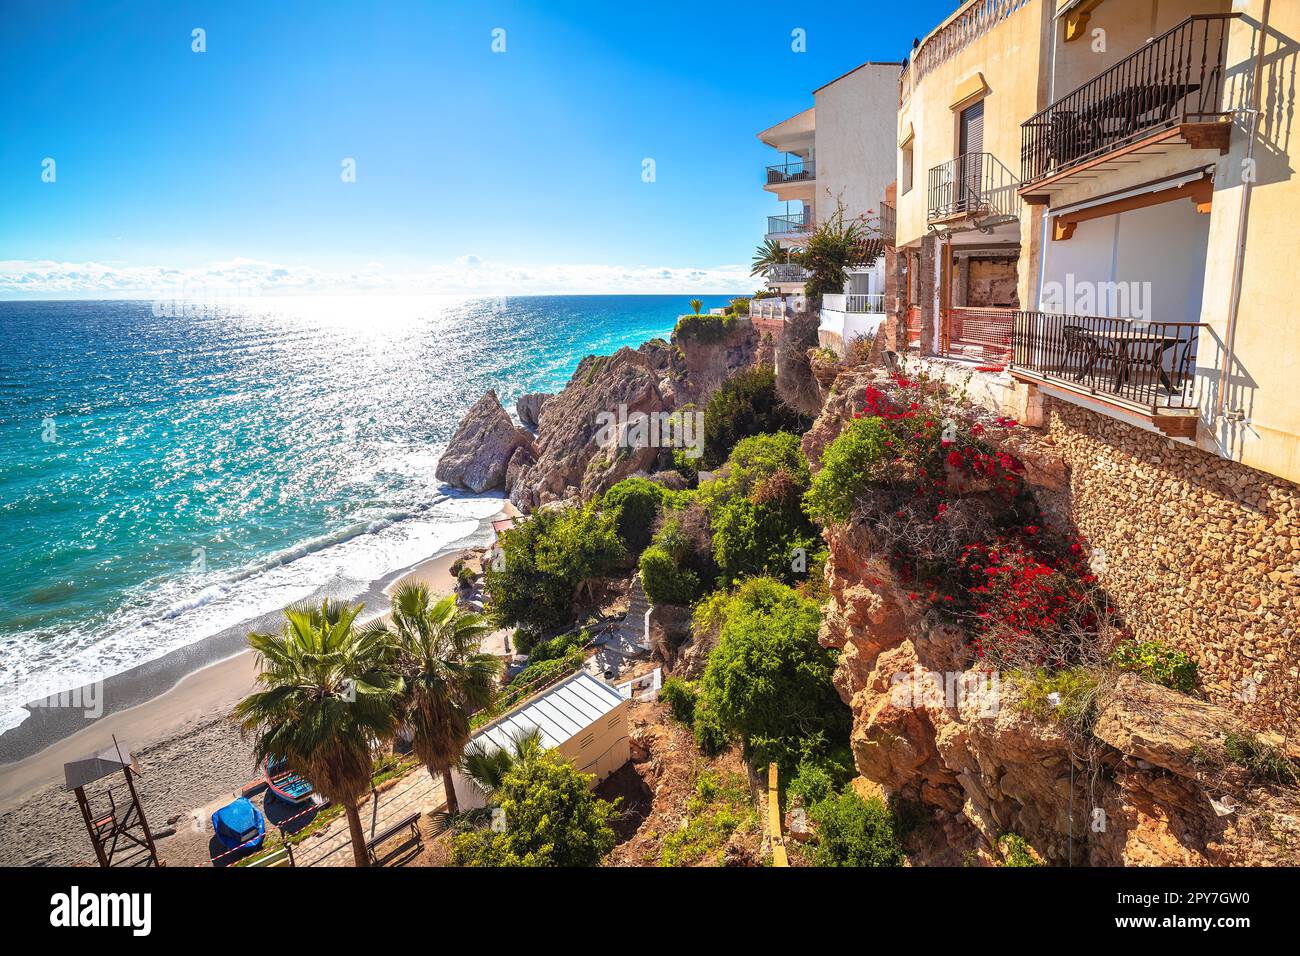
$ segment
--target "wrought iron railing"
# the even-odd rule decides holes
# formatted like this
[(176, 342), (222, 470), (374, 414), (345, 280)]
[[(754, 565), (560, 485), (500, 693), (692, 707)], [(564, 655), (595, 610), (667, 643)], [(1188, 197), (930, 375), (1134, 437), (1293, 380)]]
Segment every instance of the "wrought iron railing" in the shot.
[(809, 276), (809, 271), (802, 266), (791, 263), (779, 264), (768, 267), (765, 278), (772, 282), (806, 282)]
[(1118, 398), (1148, 409), (1190, 409), (1196, 407), (1194, 391), (1198, 334), (1204, 323), (1170, 322), (1146, 322), (1124, 319), (1020, 311), (1015, 314), (1012, 363), (1015, 368), (1092, 393)]
[(1214, 121), (1226, 115), (1222, 95), (1229, 24), (1241, 14), (1195, 15), (1153, 40), (1123, 60), (1061, 98), (1022, 125), (1022, 179), (1026, 183), (1040, 180), (1126, 145), (1150, 133), (1184, 123)]
[(878, 230), (886, 245), (892, 247), (896, 245), (897, 227), (897, 211), (895, 206), (882, 202), (878, 226)]
[(966, 215), (978, 217), (1018, 216), (1020, 200), (1017, 191), (1020, 185), (1013, 172), (990, 153), (979, 152), (965, 154), (928, 170), (928, 220), (933, 221), (959, 215)]
[(798, 213), (778, 216), (769, 216), (767, 232), (768, 236), (783, 235), (796, 235), (810, 232), (812, 225), (810, 216), (803, 213)]
[(815, 160), (799, 160), (766, 167), (766, 180), (768, 185), (775, 185), (811, 181), (815, 179)]

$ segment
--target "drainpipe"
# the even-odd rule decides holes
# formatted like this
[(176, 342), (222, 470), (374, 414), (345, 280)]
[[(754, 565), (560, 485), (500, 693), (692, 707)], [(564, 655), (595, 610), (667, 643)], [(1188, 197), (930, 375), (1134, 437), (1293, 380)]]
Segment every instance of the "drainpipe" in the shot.
[[(1040, 248), (1037, 286), (1033, 298), (1034, 311), (1040, 311), (1042, 307), (1041, 296), (1045, 279), (1051, 218), (1049, 204), (1044, 210), (1040, 231)], [(1053, 16), (1050, 26), (1052, 40), (1048, 45), (1048, 81), (1047, 102), (1049, 106), (1054, 102), (1057, 35), (1059, 20)]]
[[(1225, 340), (1225, 352), (1219, 380), (1216, 420), (1224, 418), (1230, 372), (1235, 350), (1235, 339), (1241, 302), (1247, 225), (1254, 182), (1254, 158), (1261, 113), (1262, 81), (1271, 5), (1271, 0), (1264, 0), (1255, 61), (1246, 163), (1251, 175), (1243, 184), (1237, 229), (1236, 246)], [(1228, 420), (1239, 421), (1243, 415), (1241, 409), (1234, 409), (1227, 413)]]

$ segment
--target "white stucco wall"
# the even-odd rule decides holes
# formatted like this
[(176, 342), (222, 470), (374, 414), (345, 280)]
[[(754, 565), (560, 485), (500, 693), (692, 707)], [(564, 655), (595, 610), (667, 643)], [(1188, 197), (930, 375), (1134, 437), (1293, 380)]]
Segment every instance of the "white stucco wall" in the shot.
[(894, 137), (897, 118), (899, 64), (867, 64), (815, 91), (817, 187), (815, 206), (816, 221), (823, 222), (836, 211), (836, 197), (842, 197), (848, 216), (865, 215), (871, 209), (878, 215), (885, 188), (895, 177), (895, 156), (898, 147)]

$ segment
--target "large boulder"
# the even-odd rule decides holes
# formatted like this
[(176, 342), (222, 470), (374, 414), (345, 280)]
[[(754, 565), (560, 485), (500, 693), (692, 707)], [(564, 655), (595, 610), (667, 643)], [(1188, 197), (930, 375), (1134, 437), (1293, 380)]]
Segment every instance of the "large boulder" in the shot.
[(537, 451), (531, 464), (523, 457), (511, 470), (509, 489), (511, 500), (524, 511), (578, 494), (585, 498), (603, 492), (619, 480), (637, 472), (656, 471), (663, 449), (650, 443), (631, 440), (625, 426), (642, 414), (655, 415), (673, 410), (665, 379), (669, 359), (667, 345), (648, 343), (637, 350), (624, 348), (609, 356), (589, 356), (583, 359), (566, 387), (543, 402), (538, 424)]
[(545, 393), (527, 393), (519, 397), (516, 401), (516, 409), (520, 422), (524, 427), (534, 431), (538, 428), (541, 412), (545, 402), (550, 396)]
[(467, 412), (437, 466), (436, 478), (449, 484), (477, 493), (505, 487), (508, 466), (518, 450), (531, 448), (532, 438), (528, 433), (515, 426), (493, 390), (488, 390), (480, 400)]

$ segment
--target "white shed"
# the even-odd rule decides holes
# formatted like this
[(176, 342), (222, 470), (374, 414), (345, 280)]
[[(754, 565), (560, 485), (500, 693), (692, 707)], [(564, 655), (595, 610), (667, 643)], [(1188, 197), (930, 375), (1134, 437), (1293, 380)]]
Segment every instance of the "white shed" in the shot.
[[(489, 747), (509, 747), (514, 738), (535, 728), (539, 730), (543, 747), (556, 749), (581, 772), (594, 775), (598, 784), (630, 759), (630, 745), (627, 720), (628, 701), (614, 688), (583, 669), (573, 675), (545, 689), (476, 731), (470, 743), (480, 742)], [(465, 776), (457, 769), (453, 774), (457, 800), (462, 810), (486, 805), (483, 796)]]

